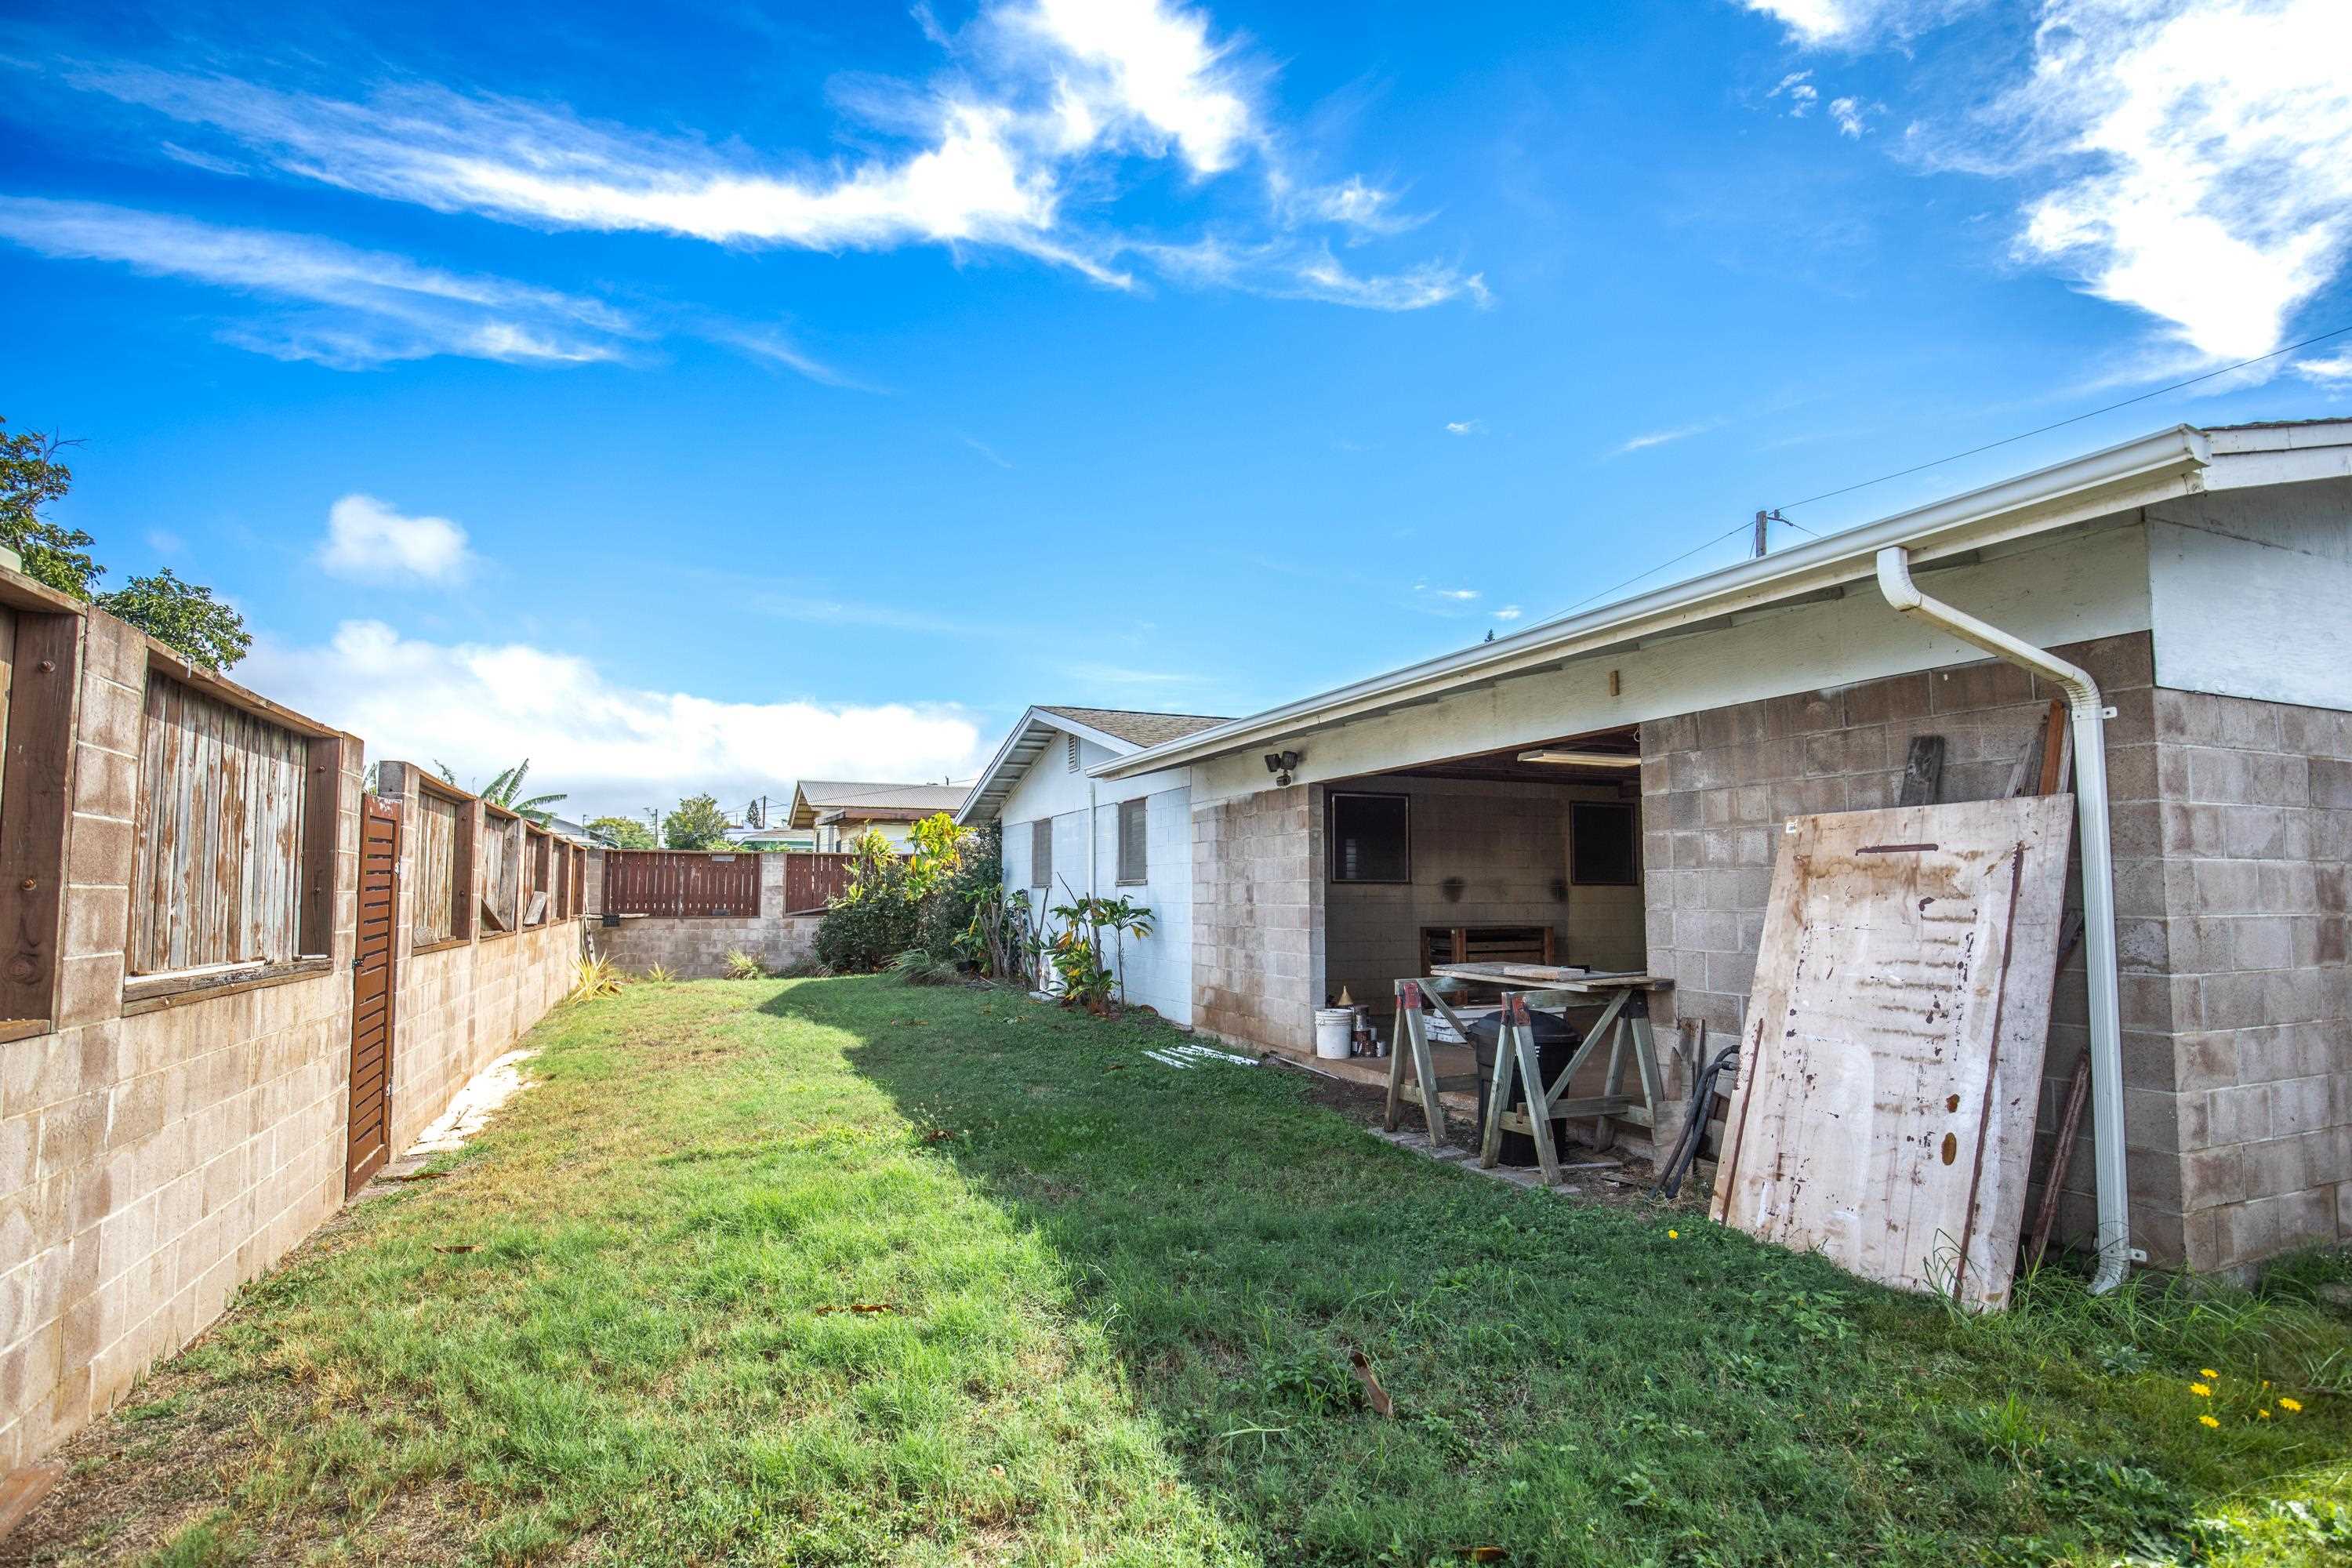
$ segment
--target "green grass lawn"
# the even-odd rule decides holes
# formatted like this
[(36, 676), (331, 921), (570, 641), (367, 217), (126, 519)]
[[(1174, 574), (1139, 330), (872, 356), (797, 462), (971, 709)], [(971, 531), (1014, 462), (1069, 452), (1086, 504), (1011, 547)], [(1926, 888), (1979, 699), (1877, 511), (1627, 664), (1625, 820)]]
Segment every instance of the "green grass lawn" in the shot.
[[(2318, 1563), (2352, 1552), (2352, 1324), (2311, 1300), (2312, 1284), (2352, 1274), (2339, 1258), (2302, 1258), (2256, 1295), (2139, 1288), (2101, 1302), (2045, 1274), (2005, 1317), (1969, 1321), (1675, 1212), (1524, 1192), (1387, 1147), (1277, 1068), (1166, 1069), (1141, 1053), (1176, 1038), (1162, 1026), (1071, 1017), (1000, 991), (911, 988), (884, 978), (649, 985), (562, 1010), (536, 1032), (535, 1088), (436, 1180), (361, 1205), (242, 1298), (228, 1318), (68, 1451), (73, 1474), (5, 1552), (73, 1562), (1455, 1563), (1491, 1545), (1510, 1563), (2105, 1563), (2118, 1559)], [(1348, 1358), (1368, 1353), (1398, 1413), (1369, 1409)]]

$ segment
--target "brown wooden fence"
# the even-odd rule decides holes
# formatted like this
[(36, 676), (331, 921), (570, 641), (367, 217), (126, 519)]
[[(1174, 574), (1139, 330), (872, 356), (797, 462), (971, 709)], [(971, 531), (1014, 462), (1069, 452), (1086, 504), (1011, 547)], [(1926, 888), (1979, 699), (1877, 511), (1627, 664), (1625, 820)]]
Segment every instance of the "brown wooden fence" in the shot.
[(793, 853), (785, 858), (785, 912), (803, 913), (823, 910), (835, 898), (848, 890), (850, 867), (856, 857), (845, 853)]
[(640, 914), (677, 918), (740, 918), (757, 916), (761, 911), (761, 857), (754, 852), (717, 853), (657, 850), (610, 850), (605, 855), (603, 896), (605, 914)]

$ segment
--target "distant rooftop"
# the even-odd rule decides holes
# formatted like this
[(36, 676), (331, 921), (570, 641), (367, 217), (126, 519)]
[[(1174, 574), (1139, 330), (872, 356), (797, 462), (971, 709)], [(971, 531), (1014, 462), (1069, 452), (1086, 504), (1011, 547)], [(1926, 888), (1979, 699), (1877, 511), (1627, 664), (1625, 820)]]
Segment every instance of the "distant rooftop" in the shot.
[(965, 800), (967, 785), (845, 781), (801, 781), (796, 786), (789, 823), (794, 828), (814, 827), (821, 816), (828, 820), (913, 820), (938, 812), (953, 813)]

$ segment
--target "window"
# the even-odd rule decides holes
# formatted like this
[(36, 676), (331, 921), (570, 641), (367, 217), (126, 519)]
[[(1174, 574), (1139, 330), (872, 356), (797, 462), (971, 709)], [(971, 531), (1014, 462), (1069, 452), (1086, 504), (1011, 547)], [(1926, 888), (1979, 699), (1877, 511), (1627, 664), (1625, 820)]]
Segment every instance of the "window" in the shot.
[(1633, 885), (1638, 880), (1635, 845), (1634, 810), (1631, 805), (1578, 803), (1571, 805), (1570, 838), (1571, 881), (1582, 885)]
[(416, 948), (470, 937), (473, 929), (471, 829), (474, 817), (470, 804), (420, 785), (412, 905), (413, 942)]
[(1039, 889), (1050, 889), (1053, 884), (1053, 831), (1051, 819), (1039, 819), (1032, 823), (1031, 870), (1030, 886)]
[(322, 823), (308, 824), (311, 738), (257, 717), (180, 680), (152, 671), (147, 681), (139, 777), (133, 879), (131, 892), (130, 973), (141, 977), (208, 967), (284, 963), (303, 954), (306, 826), (332, 840), (332, 796), (328, 797)]
[(1405, 883), (1411, 881), (1410, 801), (1406, 795), (1333, 792), (1329, 797), (1329, 877), (1332, 881), (1365, 883)]
[(1148, 816), (1146, 800), (1139, 798), (1118, 803), (1118, 880), (1120, 885), (1140, 884), (1148, 881), (1148, 862), (1147, 847)]

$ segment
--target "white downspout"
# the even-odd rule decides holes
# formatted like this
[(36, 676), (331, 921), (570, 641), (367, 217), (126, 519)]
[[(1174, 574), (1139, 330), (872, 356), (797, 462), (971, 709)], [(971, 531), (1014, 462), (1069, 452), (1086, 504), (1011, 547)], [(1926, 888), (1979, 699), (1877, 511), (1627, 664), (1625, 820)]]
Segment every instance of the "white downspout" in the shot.
[(2103, 1294), (2120, 1285), (2137, 1255), (2131, 1246), (2126, 1180), (2118, 967), (2113, 887), (2113, 858), (2103, 724), (2109, 713), (2089, 672), (1923, 593), (1911, 579), (1906, 548), (1889, 545), (1876, 553), (1878, 588), (1891, 606), (2060, 686), (2067, 693), (2073, 737), (2079, 842), (2084, 873), (2084, 926), (2099, 1263), (2090, 1289)]

